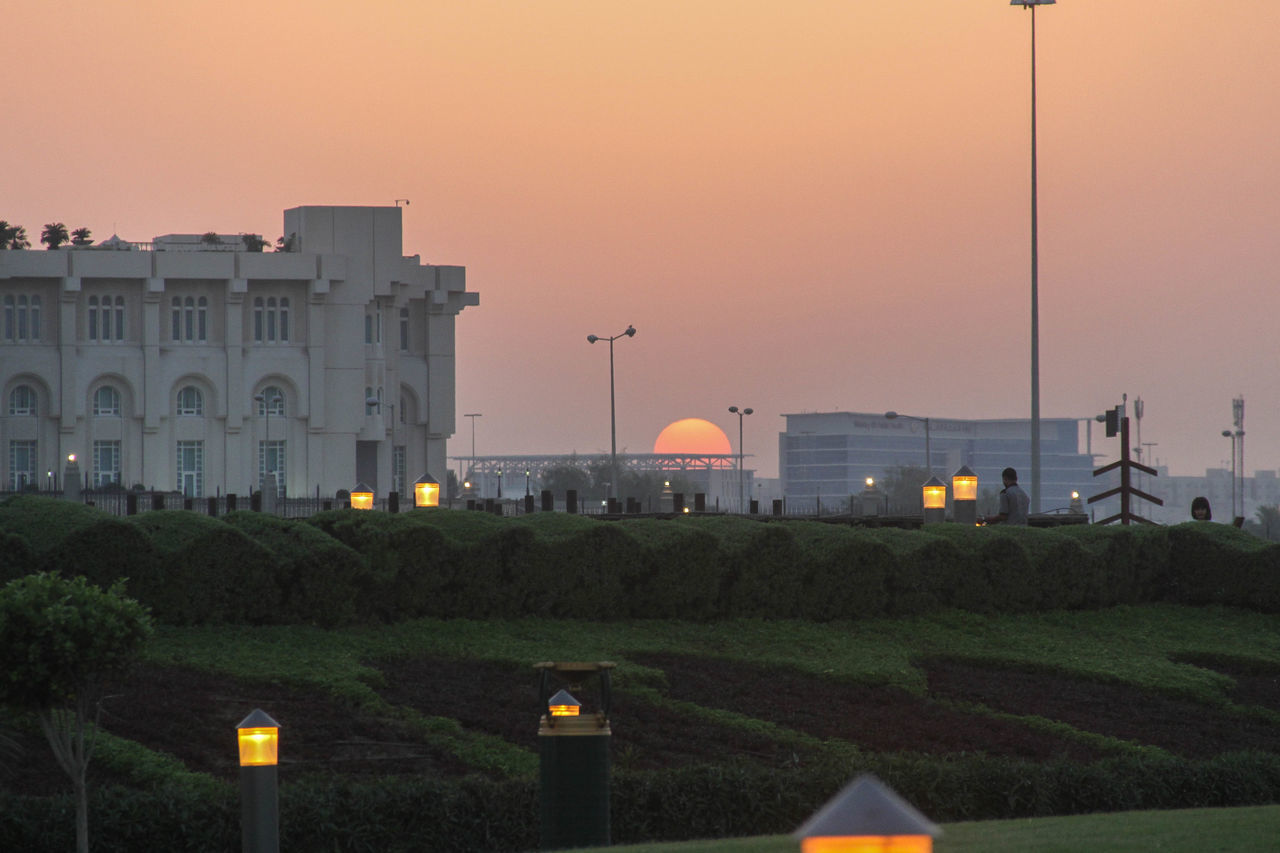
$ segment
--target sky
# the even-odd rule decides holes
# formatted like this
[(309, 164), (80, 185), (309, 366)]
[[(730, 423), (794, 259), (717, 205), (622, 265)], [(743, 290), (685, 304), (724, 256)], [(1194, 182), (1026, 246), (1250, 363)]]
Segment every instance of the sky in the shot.
[[(142, 241), (163, 233), (258, 232), (275, 241), (284, 209), (307, 204), (389, 205), (405, 197), (404, 250), (428, 263), (463, 265), (480, 301), (457, 318), (457, 431), (448, 453), (469, 455), (473, 411), (478, 454), (609, 451), (609, 351), (585, 338), (638, 331), (614, 344), (618, 452), (649, 452), (662, 427), (685, 416), (713, 420), (738, 444), (732, 405), (754, 408), (742, 426), (749, 467), (774, 476), (783, 413), (890, 410), (938, 418), (1030, 417), (1030, 123), (1031, 13), (1001, 0), (678, 0), (467, 1), (195, 0), (71, 0), (52, 10), (33, 2), (6, 9), (0, 40), (8, 84), (0, 89), (0, 218), (26, 226), (34, 241), (47, 221)], [(1041, 416), (1086, 418), (1140, 396), (1148, 458), (1186, 476), (1230, 464), (1231, 398), (1245, 397), (1246, 470), (1280, 468), (1280, 372), (1273, 364), (1280, 277), (1280, 5), (1270, 0), (1064, 0), (1036, 12)], [(1094, 451), (1115, 456), (1119, 449), (1094, 430)]]

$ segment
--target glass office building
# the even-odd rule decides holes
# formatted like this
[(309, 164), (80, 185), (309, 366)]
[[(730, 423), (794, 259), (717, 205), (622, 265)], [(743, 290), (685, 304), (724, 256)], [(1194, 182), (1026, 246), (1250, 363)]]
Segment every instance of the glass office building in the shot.
[[(949, 486), (952, 473), (966, 465), (978, 475), (980, 493), (1001, 489), (1001, 471), (1010, 465), (1018, 470), (1021, 486), (1031, 492), (1030, 419), (961, 420), (932, 417), (929, 421), (929, 458), (926, 464), (925, 423), (903, 417), (888, 420), (883, 413), (830, 412), (824, 413), (785, 414), (786, 430), (780, 434), (779, 466), (783, 489), (789, 506), (800, 507), (821, 502), (825, 507), (864, 490), (867, 477), (882, 481), (888, 471), (904, 466), (928, 467)], [(1086, 426), (1076, 418), (1041, 418), (1041, 511), (1048, 512), (1069, 507), (1073, 490), (1085, 496), (1107, 487), (1092, 476), (1094, 461), (1082, 446)]]

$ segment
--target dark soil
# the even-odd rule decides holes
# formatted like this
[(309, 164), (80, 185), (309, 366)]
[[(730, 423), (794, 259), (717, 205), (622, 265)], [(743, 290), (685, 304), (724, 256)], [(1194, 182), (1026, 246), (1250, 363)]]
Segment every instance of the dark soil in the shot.
[[(785, 670), (716, 659), (644, 653), (631, 658), (665, 672), (664, 696), (709, 708), (732, 711), (822, 739), (838, 738), (872, 752), (947, 755), (978, 752), (1037, 760), (1059, 758), (1088, 762), (1106, 753), (1094, 746), (961, 708), (973, 702), (998, 711), (1065, 722), (1078, 729), (1160, 747), (1197, 759), (1244, 748), (1280, 752), (1280, 729), (1241, 714), (1119, 685), (1073, 679), (1048, 673), (934, 659), (920, 664), (927, 674), (928, 694), (922, 697), (897, 688), (854, 684)], [(103, 704), (104, 729), (174, 756), (190, 769), (233, 781), (237, 776), (235, 727), (253, 708), (262, 708), (281, 723), (281, 781), (309, 774), (461, 776), (478, 770), (427, 743), (400, 720), (378, 716), (315, 690), (246, 681), (173, 667), (144, 666)], [(372, 663), (385, 677), (377, 690), (389, 704), (413, 708), (423, 715), (453, 718), (465, 729), (497, 736), (534, 752), (538, 746), (537, 676), (532, 666), (420, 657)], [(783, 745), (766, 736), (711, 721), (616, 689), (612, 698), (612, 756), (616, 768), (650, 769), (745, 760), (776, 767), (803, 765), (817, 757), (814, 750)], [(0, 755), (0, 790), (42, 794), (70, 789), (39, 732), (14, 732), (22, 753), (16, 758)], [(1214, 669), (1235, 678), (1232, 702), (1280, 710), (1280, 668), (1233, 660), (1200, 658), (1183, 662)], [(91, 766), (91, 784), (119, 781), (100, 760)], [(601, 697), (589, 689), (577, 697), (589, 708), (598, 707)]]
[(1080, 729), (1142, 744), (1158, 746), (1178, 755), (1203, 759), (1225, 752), (1244, 750), (1280, 751), (1280, 727), (1191, 701), (1144, 692), (1127, 685), (1103, 683), (1023, 670), (985, 668), (957, 662), (935, 661), (927, 665), (929, 693), (984, 705), (1008, 713), (1034, 715), (1064, 722)]

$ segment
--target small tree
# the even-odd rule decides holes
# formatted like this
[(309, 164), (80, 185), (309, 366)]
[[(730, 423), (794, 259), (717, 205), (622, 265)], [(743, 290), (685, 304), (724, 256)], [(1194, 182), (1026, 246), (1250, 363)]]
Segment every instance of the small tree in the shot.
[(22, 250), (30, 248), (30, 242), (25, 227), (20, 225), (15, 226), (10, 226), (7, 230), (7, 235), (8, 239), (6, 248), (13, 250)]
[(75, 246), (88, 246), (93, 244), (93, 240), (91, 230), (86, 227), (80, 227), (71, 232), (71, 244)]
[(56, 250), (70, 239), (66, 225), (60, 222), (46, 224), (41, 235), (41, 243), (45, 245), (50, 250)]
[(243, 234), (241, 238), (247, 252), (263, 252), (268, 242), (260, 235), (256, 234)]
[(296, 232), (291, 232), (287, 237), (283, 236), (277, 237), (275, 252), (297, 252), (297, 248), (298, 238)]
[(123, 581), (104, 591), (81, 577), (68, 580), (48, 572), (16, 579), (0, 589), (0, 646), (7, 660), (0, 672), (0, 704), (34, 712), (58, 762), (72, 780), (75, 794), (77, 851), (88, 853), (87, 767), (92, 756), (100, 703), (109, 684), (124, 673), (151, 630), (149, 616), (142, 606), (123, 594)]

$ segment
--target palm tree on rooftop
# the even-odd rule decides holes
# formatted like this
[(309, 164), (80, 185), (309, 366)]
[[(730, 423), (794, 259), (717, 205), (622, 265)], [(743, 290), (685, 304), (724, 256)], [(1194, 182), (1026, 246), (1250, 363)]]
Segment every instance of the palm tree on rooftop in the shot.
[(90, 246), (94, 241), (91, 234), (91, 230), (86, 227), (80, 227), (71, 232), (71, 244), (75, 246)]
[(24, 226), (18, 225), (8, 227), (5, 233), (7, 240), (7, 245), (4, 247), (11, 250), (21, 250), (30, 248), (30, 244), (26, 230)]
[(56, 250), (70, 239), (67, 227), (62, 222), (56, 222), (45, 225), (41, 235), (41, 243), (46, 245), (48, 250)]

